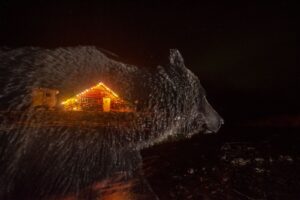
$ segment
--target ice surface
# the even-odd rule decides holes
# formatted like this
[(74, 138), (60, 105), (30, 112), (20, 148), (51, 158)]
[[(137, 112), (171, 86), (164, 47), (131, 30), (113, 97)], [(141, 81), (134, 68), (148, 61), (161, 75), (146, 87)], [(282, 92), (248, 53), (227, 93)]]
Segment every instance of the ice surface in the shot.
[[(77, 47), (50, 49), (44, 49), (31, 47), (0, 51), (0, 106), (1, 110), (0, 119), (1, 159), (0, 192), (0, 199), (49, 199), (74, 194), (78, 199), (84, 189), (90, 192), (83, 193), (91, 194), (95, 185), (102, 185), (103, 181), (110, 186), (114, 181), (107, 181), (114, 177), (123, 181), (136, 178), (144, 183), (139, 188), (147, 188), (151, 190), (144, 181), (139, 168), (141, 161), (139, 150), (163, 141), (171, 137), (189, 137), (197, 133), (217, 132), (223, 122), (220, 117), (207, 101), (204, 91), (197, 76), (185, 67), (184, 60), (179, 51), (175, 49), (170, 50), (170, 64), (166, 66), (160, 66), (150, 69), (122, 63), (111, 59), (95, 47), (82, 47)], [(59, 90), (61, 99), (67, 98), (101, 81), (105, 83), (123, 98), (131, 102), (138, 102), (138, 112), (134, 114), (133, 119), (122, 119), (110, 124), (106, 124), (99, 126), (91, 126), (92, 122), (97, 123), (94, 118), (85, 118), (83, 123), (64, 124), (65, 120), (61, 117), (54, 118), (44, 113), (37, 113), (30, 108), (31, 94), (32, 88), (39, 87), (54, 88)], [(59, 121), (58, 126), (48, 122)], [(93, 199), (93, 197), (86, 197), (85, 199)]]

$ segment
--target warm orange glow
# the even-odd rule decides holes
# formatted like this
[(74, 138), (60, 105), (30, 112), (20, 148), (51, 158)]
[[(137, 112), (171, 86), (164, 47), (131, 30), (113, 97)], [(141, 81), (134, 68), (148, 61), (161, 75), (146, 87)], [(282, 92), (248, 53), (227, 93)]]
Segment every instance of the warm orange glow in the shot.
[(103, 87), (114, 95), (114, 96), (118, 98), (118, 95), (109, 88), (106, 86), (101, 82), (100, 83), (99, 82), (97, 86), (102, 86)]
[(111, 99), (109, 98), (103, 98), (103, 111), (106, 112), (110, 112), (111, 103)]
[(115, 97), (118, 98), (119, 96), (113, 91), (104, 84), (105, 83), (99, 82), (98, 84), (90, 88), (85, 90), (78, 94), (74, 97), (72, 97), (62, 102), (61, 104), (64, 105), (76, 102), (77, 100), (78, 102), (77, 97), (79, 97), (86, 94), (86, 93), (92, 91), (90, 90), (101, 89), (101, 87), (102, 87), (110, 93)]
[(121, 112), (131, 112), (134, 110), (133, 106), (129, 103), (120, 98), (116, 93), (109, 88), (108, 88), (104, 83), (100, 82), (98, 84), (90, 88), (85, 90), (74, 96), (62, 102), (61, 103), (66, 111), (83, 111), (85, 110), (90, 111), (99, 111), (108, 112), (112, 111)]

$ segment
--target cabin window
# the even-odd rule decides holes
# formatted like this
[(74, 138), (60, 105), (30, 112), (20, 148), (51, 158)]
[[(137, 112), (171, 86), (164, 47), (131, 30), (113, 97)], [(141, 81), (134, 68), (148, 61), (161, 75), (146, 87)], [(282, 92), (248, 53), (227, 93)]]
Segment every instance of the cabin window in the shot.
[(51, 93), (46, 92), (45, 95), (47, 97), (51, 97)]

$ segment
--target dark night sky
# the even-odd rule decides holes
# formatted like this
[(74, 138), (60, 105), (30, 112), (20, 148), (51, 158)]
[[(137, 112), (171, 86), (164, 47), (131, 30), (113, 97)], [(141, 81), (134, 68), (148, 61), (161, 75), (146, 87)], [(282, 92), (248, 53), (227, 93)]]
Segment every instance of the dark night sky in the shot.
[(241, 1), (237, 3), (219, 3), (212, 1), (150, 1), (146, 3), (142, 1), (131, 1), (127, 4), (122, 1), (74, 2), (64, 3), (52, 1), (48, 4), (44, 1), (26, 2), (21, 3), (13, 0), (2, 0), (0, 4), (0, 46), (36, 46), (51, 47), (82, 45), (95, 45), (114, 52), (121, 56), (121, 60), (131, 63), (150, 67), (166, 61), (169, 48), (178, 48), (182, 53), (189, 68), (199, 76), (202, 83), (207, 90), (210, 100), (219, 112), (226, 118), (254, 117), (262, 115), (285, 114), (299, 114), (299, 107), (300, 75), (298, 54), (299, 50), (296, 41), (296, 31), (298, 24), (296, 6), (287, 1), (273, 1), (267, 4), (260, 1)]

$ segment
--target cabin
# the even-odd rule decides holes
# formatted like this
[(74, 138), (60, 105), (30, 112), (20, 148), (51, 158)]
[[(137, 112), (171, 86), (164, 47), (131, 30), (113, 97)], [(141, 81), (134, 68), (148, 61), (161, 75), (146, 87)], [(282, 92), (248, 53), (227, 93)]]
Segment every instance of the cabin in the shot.
[(56, 108), (57, 104), (57, 96), (59, 93), (59, 91), (54, 89), (44, 88), (39, 87), (37, 88), (33, 88), (32, 93), (32, 107), (36, 109), (43, 109), (52, 110)]
[(78, 94), (66, 100), (61, 103), (65, 111), (89, 111), (110, 112), (131, 112), (135, 111), (135, 106), (129, 102), (121, 98), (113, 91), (103, 83), (101, 82), (96, 85), (90, 88), (85, 90)]

